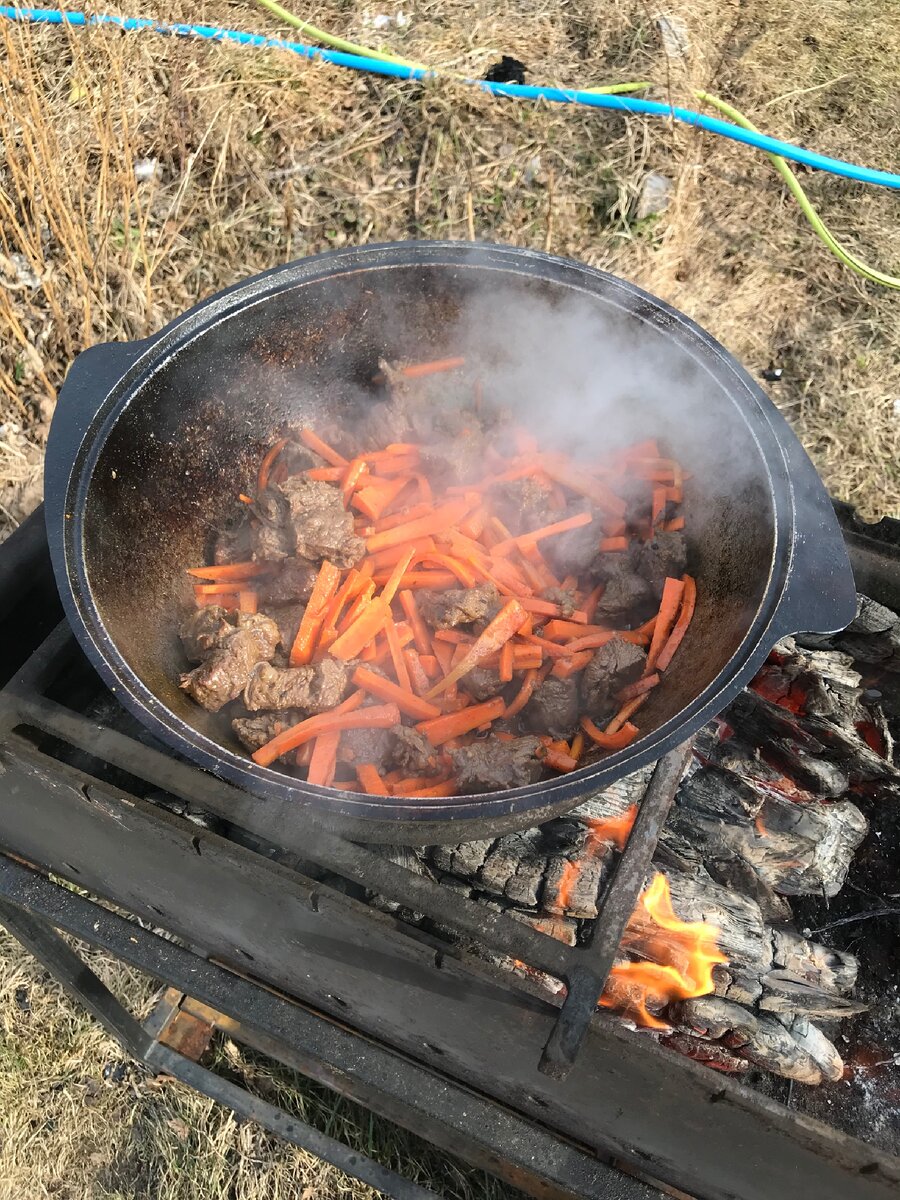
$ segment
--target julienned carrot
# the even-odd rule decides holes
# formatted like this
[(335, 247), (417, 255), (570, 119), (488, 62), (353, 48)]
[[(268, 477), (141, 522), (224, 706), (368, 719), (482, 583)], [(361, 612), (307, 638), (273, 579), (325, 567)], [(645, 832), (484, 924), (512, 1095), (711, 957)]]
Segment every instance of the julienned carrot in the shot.
[(392, 502), (397, 498), (407, 485), (407, 480), (401, 478), (385, 479), (371, 477), (362, 486), (358, 487), (351, 500), (352, 506), (371, 519), (377, 521)]
[(553, 640), (570, 640), (583, 637), (591, 634), (609, 632), (609, 626), (584, 623), (568, 619), (554, 619), (547, 622), (543, 629), (544, 636)]
[(348, 460), (331, 447), (309, 428), (302, 428), (299, 434), (301, 442), (331, 465), (345, 468), (348, 464)]
[(258, 609), (258, 593), (251, 588), (246, 590), (241, 590), (238, 594), (239, 608), (240, 612), (248, 614), (255, 614)]
[(413, 632), (413, 636), (416, 648), (419, 654), (431, 655), (431, 640), (426, 627), (419, 613), (414, 594), (408, 590), (400, 590), (398, 597), (405, 616)]
[(365, 608), (345, 632), (341, 634), (329, 648), (329, 654), (346, 662), (358, 656), (365, 647), (380, 633), (391, 614), (389, 605), (380, 596), (367, 601)]
[(406, 798), (448, 797), (456, 795), (460, 789), (458, 785), (452, 778), (436, 783), (432, 783), (423, 787), (407, 790), (404, 786), (405, 781), (400, 781), (394, 785), (392, 794)]
[(459, 712), (447, 714), (436, 718), (418, 723), (415, 727), (428, 738), (432, 745), (439, 746), (452, 738), (458, 737), (477, 728), (486, 722), (492, 721), (503, 715), (506, 707), (502, 697), (496, 697), (481, 704), (472, 705)]
[(535, 668), (526, 672), (525, 678), (519, 691), (512, 701), (505, 709), (503, 716), (507, 719), (518, 714), (529, 701), (537, 683), (539, 672)]
[(239, 595), (237, 592), (221, 590), (203, 594), (197, 593), (195, 589), (195, 601), (198, 608), (205, 607), (209, 605), (216, 605), (228, 609), (237, 608), (239, 604)]
[(650, 675), (645, 676), (631, 684), (624, 687), (619, 694), (619, 699), (624, 702), (630, 700), (651, 690), (660, 682), (660, 676), (657, 670)]
[(395, 703), (401, 712), (420, 721), (432, 719), (441, 716), (440, 709), (422, 698), (405, 691), (396, 684), (366, 667), (361, 666), (356, 668), (352, 677), (355, 685), (382, 700)]
[(581, 727), (594, 743), (607, 750), (616, 750), (624, 748), (632, 742), (638, 734), (638, 728), (625, 720), (620, 729), (613, 733), (608, 733), (599, 729), (588, 717), (581, 717)]
[(325, 560), (320, 568), (290, 653), (290, 665), (295, 667), (307, 664), (311, 660), (315, 645), (316, 637), (322, 626), (327, 606), (337, 590), (341, 575), (340, 570)]
[[(399, 587), (407, 589), (445, 590), (456, 585), (457, 579), (452, 573), (444, 571), (412, 571), (405, 573), (399, 582)], [(379, 573), (374, 576), (375, 583), (384, 586), (391, 577), (385, 573)]]
[(375, 523), (375, 533), (382, 532), (427, 515), (433, 511), (433, 505), (421, 503), (379, 519)]
[(664, 583), (662, 596), (645, 668), (644, 675), (650, 674), (655, 670), (657, 659), (667, 641), (676, 621), (685, 586), (684, 581), (667, 577)]
[(599, 550), (602, 552), (617, 552), (626, 551), (629, 546), (629, 542), (626, 536), (609, 536), (601, 539), (599, 543)]
[(447, 676), (428, 693), (429, 698), (440, 693), (478, 666), (479, 662), (493, 653), (499, 651), (503, 644), (513, 637), (528, 616), (517, 600), (509, 600), (468, 650), (464, 657), (456, 664)]
[(463, 562), (453, 556), (439, 553), (430, 552), (420, 555), (415, 556), (427, 565), (436, 565), (444, 567), (455, 575), (464, 588), (472, 588), (476, 586), (477, 580), (471, 569)]
[(499, 676), (502, 683), (506, 683), (511, 682), (513, 677), (513, 644), (511, 640), (505, 643), (500, 652)]
[(342, 482), (346, 474), (346, 468), (339, 466), (331, 466), (329, 467), (322, 467), (310, 468), (304, 472), (306, 478), (315, 481), (338, 483)]
[(366, 561), (372, 563), (373, 570), (381, 570), (387, 567), (392, 567), (411, 550), (423, 554), (438, 550), (434, 540), (431, 536), (417, 539), (410, 543), (397, 545), (381, 551), (367, 557)]
[(534, 597), (517, 597), (523, 608), (534, 614), (547, 616), (555, 618), (562, 618), (572, 623), (583, 626), (587, 624), (587, 614), (582, 610), (574, 610), (569, 617), (564, 617), (564, 611), (559, 604), (549, 601)]
[(310, 760), (307, 779), (309, 783), (327, 786), (333, 782), (336, 766), (336, 757), (341, 734), (339, 730), (322, 733), (316, 737), (313, 751)]
[(560, 645), (546, 638), (533, 634), (526, 634), (520, 631), (519, 636), (531, 646), (539, 648), (542, 655), (552, 659), (558, 659), (563, 660), (572, 657), (568, 647)]
[(357, 457), (350, 462), (343, 477), (341, 491), (344, 507), (347, 508), (360, 480), (369, 471), (365, 459)]
[(496, 555), (507, 555), (513, 548), (533, 544), (542, 539), (564, 533), (591, 523), (593, 519), (591, 512), (585, 512), (545, 526), (496, 544), (491, 552)]
[(660, 485), (655, 485), (652, 490), (651, 524), (655, 529), (665, 512), (666, 506), (666, 488)]
[(574, 736), (572, 740), (569, 752), (571, 756), (577, 763), (581, 757), (584, 747), (584, 736), (583, 732), (579, 730)]
[(593, 650), (585, 650), (560, 659), (554, 662), (551, 672), (553, 676), (561, 678), (568, 678), (573, 674), (585, 668), (593, 657)]
[(220, 564), (207, 567), (190, 568), (186, 572), (191, 576), (218, 582), (239, 582), (272, 573), (273, 569), (273, 564), (269, 562), (238, 562), (240, 563)]
[(408, 693), (413, 691), (405, 658), (396, 627), (392, 617), (389, 617), (385, 625), (385, 634), (397, 683), (402, 690)]
[(566, 747), (566, 752), (556, 749), (552, 749), (546, 748), (538, 752), (538, 757), (547, 765), (559, 771), (564, 772), (570, 771), (576, 769), (578, 764), (576, 759), (573, 758), (567, 753), (568, 747)]
[(394, 703), (378, 706), (372, 706), (351, 711), (323, 713), (306, 719), (276, 737), (253, 753), (252, 758), (260, 766), (268, 766), (281, 755), (324, 733), (357, 728), (390, 728), (400, 723), (401, 713)]
[[(374, 665), (380, 665), (387, 662), (391, 656), (391, 649), (385, 634), (380, 634), (370, 646), (365, 648), (360, 654), (360, 660)], [(412, 632), (404, 622), (402, 630), (397, 626), (397, 639), (402, 650), (412, 639)]]
[(656, 670), (661, 671), (666, 670), (683, 639), (692, 619), (696, 603), (696, 583), (690, 575), (684, 575), (683, 580), (684, 587), (679, 615), (671, 632), (656, 660)]
[(570, 641), (565, 644), (565, 651), (570, 654), (576, 654), (584, 650), (600, 648), (612, 639), (616, 639), (638, 645), (645, 645), (649, 641), (648, 636), (634, 631), (605, 631), (600, 633), (587, 635)]
[(406, 379), (416, 379), (457, 369), (465, 365), (465, 357), (456, 356), (404, 366), (399, 369), (399, 374)]
[(471, 506), (465, 500), (451, 502), (435, 509), (428, 515), (373, 535), (367, 539), (367, 550), (370, 554), (397, 544), (410, 541), (418, 537), (429, 536), (449, 528), (464, 516)]
[(403, 656), (412, 689), (421, 696), (427, 692), (430, 686), (429, 678), (425, 671), (417, 651), (413, 648), (403, 649)]
[(685, 518), (680, 516), (664, 523), (661, 527), (664, 532), (674, 532), (683, 530), (685, 527)]
[(425, 674), (430, 679), (438, 678), (442, 672), (440, 664), (433, 653), (424, 654), (419, 653), (419, 661)]
[(599, 507), (619, 518), (624, 517), (627, 510), (627, 504), (613, 493), (607, 486), (593, 478), (588, 472), (555, 459), (551, 456), (544, 456), (541, 461), (544, 470), (556, 482), (590, 499)]
[(214, 603), (210, 598), (223, 592), (237, 595), (241, 589), (241, 583), (244, 581), (235, 581), (231, 588), (228, 588), (225, 580), (220, 582), (203, 584), (194, 583), (192, 586), (195, 598), (205, 604)]
[(286, 436), (277, 440), (269, 449), (261, 461), (258, 473), (258, 494), (262, 492), (267, 486), (272, 467), (281, 451), (287, 444), (289, 440)]
[(648, 698), (648, 693), (645, 693), (627, 702), (619, 711), (607, 725), (604, 732), (608, 735), (618, 732), (629, 719), (643, 704)]
[(587, 622), (591, 622), (594, 620), (596, 609), (605, 590), (605, 583), (600, 583), (588, 594), (583, 603), (583, 609)]
[(363, 764), (356, 767), (356, 773), (359, 784), (367, 794), (388, 796), (387, 787), (374, 764)]
[(382, 590), (381, 597), (388, 606), (391, 604), (403, 578), (416, 554), (415, 550), (409, 549), (398, 561), (394, 566)]

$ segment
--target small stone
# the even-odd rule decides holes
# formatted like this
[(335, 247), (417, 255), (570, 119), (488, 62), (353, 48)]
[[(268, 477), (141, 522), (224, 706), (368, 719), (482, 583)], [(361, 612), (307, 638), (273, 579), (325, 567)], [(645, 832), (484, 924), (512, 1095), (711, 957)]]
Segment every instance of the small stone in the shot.
[(662, 14), (658, 14), (656, 20), (664, 52), (669, 58), (684, 58), (690, 50), (690, 44), (686, 25), (680, 18)]
[(659, 172), (651, 172), (645, 176), (642, 182), (638, 199), (636, 213), (636, 219), (642, 220), (650, 216), (657, 215), (665, 211), (668, 207), (670, 202), (673, 184), (671, 179)]

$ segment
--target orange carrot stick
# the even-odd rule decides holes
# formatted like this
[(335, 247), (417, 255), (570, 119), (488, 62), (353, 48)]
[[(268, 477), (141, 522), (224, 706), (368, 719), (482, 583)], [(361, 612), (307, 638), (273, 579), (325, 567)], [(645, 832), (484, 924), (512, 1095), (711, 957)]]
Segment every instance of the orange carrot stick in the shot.
[(545, 748), (538, 752), (538, 757), (547, 765), (559, 771), (564, 772), (570, 771), (577, 768), (577, 760), (570, 756), (567, 752), (569, 746), (566, 746), (566, 752), (557, 749)]
[(331, 466), (333, 467), (315, 468), (310, 468), (304, 472), (306, 478), (315, 481), (338, 483), (342, 482), (346, 474), (346, 468), (339, 466)]
[(367, 549), (370, 554), (397, 544), (410, 541), (417, 537), (430, 536), (452, 526), (466, 514), (470, 506), (467, 501), (454, 501), (435, 509), (428, 515), (373, 535), (367, 539)]
[(499, 651), (503, 644), (516, 634), (528, 615), (517, 600), (510, 600), (504, 606), (462, 658), (452, 669), (449, 674), (428, 693), (429, 698), (440, 693), (478, 666), (479, 662), (493, 653)]
[(439, 708), (422, 698), (405, 691), (398, 685), (365, 667), (361, 666), (356, 668), (352, 677), (355, 685), (378, 698), (395, 704), (401, 712), (420, 721), (440, 717), (441, 713)]
[[(451, 572), (436, 571), (411, 571), (404, 574), (399, 583), (400, 587), (406, 589), (416, 589), (445, 590), (455, 585), (457, 581), (455, 576)], [(385, 573), (379, 573), (374, 578), (376, 583), (383, 586), (388, 582), (390, 576)]]
[(406, 379), (416, 379), (426, 377), (433, 374), (447, 372), (464, 366), (466, 360), (462, 356), (457, 356), (409, 365), (401, 367), (399, 373)]
[(429, 679), (438, 678), (442, 672), (440, 665), (436, 657), (432, 654), (423, 654), (419, 653), (419, 661), (423, 670)]
[(344, 634), (365, 610), (375, 591), (375, 584), (373, 580), (369, 580), (356, 597), (347, 613), (340, 620), (337, 628), (339, 634)]
[(246, 590), (242, 590), (238, 593), (239, 609), (242, 613), (255, 614), (258, 609), (258, 595), (256, 591), (251, 588)]
[(594, 479), (585, 471), (550, 456), (545, 456), (541, 461), (544, 470), (556, 482), (590, 499), (598, 506), (616, 517), (623, 518), (627, 510), (626, 504), (605, 485)]
[(618, 552), (627, 550), (629, 543), (627, 537), (621, 536), (609, 536), (601, 539), (599, 543), (599, 550), (602, 552)]
[(547, 537), (554, 536), (589, 524), (594, 519), (589, 511), (565, 519), (499, 543), (493, 547), (492, 554), (497, 555), (506, 555), (515, 547), (520, 547), (532, 544)]
[(593, 650), (585, 650), (554, 662), (551, 672), (553, 676), (561, 678), (568, 678), (573, 674), (585, 668), (593, 657)]
[(258, 494), (262, 492), (267, 486), (272, 467), (281, 451), (289, 440), (286, 436), (277, 440), (267, 452), (261, 461), (258, 474)]
[[(534, 597), (516, 597), (525, 610), (534, 614), (558, 618), (563, 618), (563, 610), (561, 606), (553, 602)], [(564, 620), (584, 626), (587, 622), (587, 614), (582, 610), (575, 610)]]
[(325, 560), (320, 568), (290, 653), (290, 665), (294, 667), (306, 664), (311, 660), (318, 634), (322, 626), (327, 606), (337, 590), (341, 575), (340, 570)]
[(260, 766), (268, 766), (281, 755), (324, 733), (357, 728), (390, 728), (400, 723), (401, 713), (395, 704), (387, 704), (380, 706), (372, 706), (349, 711), (324, 713), (308, 718), (277, 736), (253, 753), (252, 758)]
[(389, 606), (393, 600), (401, 581), (417, 553), (414, 549), (409, 549), (396, 563), (381, 593), (381, 599)]
[(695, 580), (690, 575), (684, 575), (683, 580), (684, 588), (679, 615), (675, 624), (670, 634), (658, 656), (655, 664), (658, 671), (666, 670), (674, 655), (680, 645), (689, 626), (695, 609), (697, 592)]
[(396, 626), (392, 617), (388, 617), (385, 626), (385, 634), (397, 682), (402, 690), (409, 693), (413, 691), (406, 662)]
[(409, 678), (414, 691), (421, 696), (427, 692), (430, 686), (429, 677), (425, 671), (421, 660), (415, 648), (408, 648), (403, 651), (404, 661), (406, 665)]
[(615, 733), (609, 733), (601, 730), (586, 716), (581, 718), (581, 727), (594, 743), (607, 750), (616, 750), (624, 748), (634, 740), (639, 731), (636, 726), (626, 721), (622, 725)]
[(511, 639), (505, 643), (501, 649), (500, 654), (499, 676), (501, 681), (505, 683), (511, 682), (513, 675), (513, 644)]
[(583, 609), (587, 622), (593, 622), (598, 604), (605, 590), (605, 583), (600, 583), (592, 590), (586, 598), (583, 604)]
[(331, 465), (339, 467), (345, 467), (349, 464), (346, 459), (308, 428), (302, 428), (299, 434), (301, 442)]
[(394, 785), (394, 794), (408, 798), (448, 797), (458, 794), (459, 786), (452, 778), (438, 783), (433, 783), (424, 787), (407, 790), (403, 787), (405, 781), (401, 781)]
[(662, 486), (658, 485), (653, 487), (652, 492), (651, 525), (654, 527), (658, 524), (665, 511), (666, 505), (666, 488)]
[(341, 734), (339, 730), (322, 733), (316, 738), (308, 769), (308, 783), (329, 786), (333, 781), (336, 768), (336, 757)]
[(367, 602), (366, 606), (350, 627), (338, 637), (329, 648), (329, 654), (346, 662), (358, 656), (365, 647), (372, 642), (381, 631), (390, 615), (390, 608), (383, 598), (378, 597)]
[(193, 577), (220, 582), (240, 582), (258, 577), (272, 572), (273, 564), (266, 562), (239, 562), (241, 563), (221, 564), (207, 567), (189, 568), (186, 573)]
[(545, 637), (555, 640), (570, 640), (587, 636), (591, 634), (600, 633), (609, 631), (607, 626), (583, 623), (569, 619), (554, 619), (547, 622), (543, 629)]
[(651, 642), (644, 674), (650, 674), (655, 670), (657, 660), (673, 629), (679, 610), (685, 586), (683, 581), (668, 576), (665, 580), (658, 615)]
[(356, 767), (356, 774), (360, 785), (367, 794), (388, 796), (388, 789), (374, 764), (363, 764)]
[(426, 627), (419, 613), (414, 594), (408, 590), (399, 591), (399, 600), (407, 620), (412, 630), (416, 648), (419, 654), (431, 655), (431, 640)]
[(661, 527), (664, 532), (674, 532), (683, 530), (685, 527), (685, 521), (684, 517), (680, 516), (663, 523)]
[(538, 670), (534, 669), (526, 672), (525, 678), (519, 691), (512, 701), (506, 708), (503, 714), (507, 718), (517, 715), (527, 704), (535, 688), (539, 674)]
[(640, 679), (633, 683), (623, 688), (619, 694), (619, 699), (624, 702), (632, 699), (649, 691), (659, 683), (660, 679), (658, 671)]
[(436, 564), (444, 567), (453, 573), (466, 589), (476, 587), (477, 580), (471, 569), (463, 562), (449, 555), (437, 553), (428, 553), (415, 556), (427, 564)]
[(239, 604), (239, 594), (233, 591), (219, 590), (203, 593), (198, 593), (195, 586), (195, 601), (198, 609), (210, 605), (217, 605), (229, 609), (236, 609)]
[(362, 476), (366, 474), (368, 469), (365, 459), (361, 458), (355, 458), (349, 464), (343, 477), (341, 491), (343, 503), (345, 508), (349, 507), (350, 501)]
[(379, 533), (391, 529), (427, 515), (433, 511), (433, 506), (426, 503), (421, 503), (375, 521), (375, 532)]
[(505, 703), (502, 697), (496, 697), (481, 704), (472, 705), (458, 712), (448, 714), (429, 720), (418, 723), (415, 727), (428, 738), (432, 745), (438, 746), (453, 738), (458, 737), (475, 729), (485, 723), (498, 718), (504, 714)]
[(368, 556), (366, 560), (372, 564), (373, 570), (379, 570), (389, 566), (392, 567), (406, 555), (409, 550), (413, 550), (417, 556), (426, 554), (437, 550), (434, 539), (430, 537), (416, 539), (410, 543), (397, 545)]
[(356, 509), (371, 519), (377, 521), (392, 502), (397, 498), (407, 485), (407, 479), (375, 479), (370, 477), (370, 480), (356, 490), (351, 502)]
[(568, 654), (576, 654), (582, 651), (601, 647), (614, 638), (638, 645), (645, 645), (649, 640), (647, 636), (634, 631), (605, 631), (600, 633), (588, 635), (578, 639), (572, 640), (566, 643), (565, 649)]
[(607, 734), (612, 734), (618, 732), (643, 703), (647, 700), (649, 694), (645, 693), (627, 702), (607, 725), (604, 731)]

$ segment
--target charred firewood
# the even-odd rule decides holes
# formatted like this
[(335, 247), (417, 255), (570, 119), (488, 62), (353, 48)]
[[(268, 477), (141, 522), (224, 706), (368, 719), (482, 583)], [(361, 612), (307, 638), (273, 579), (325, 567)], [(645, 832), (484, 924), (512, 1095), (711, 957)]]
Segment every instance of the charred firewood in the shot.
[(785, 1026), (774, 1017), (761, 1013), (757, 1018), (756, 1030), (751, 1039), (736, 1048), (739, 1054), (755, 1065), (787, 1078), (811, 1085), (821, 1084), (825, 1076), (816, 1058), (799, 1044)]
[(838, 994), (845, 994), (855, 986), (858, 970), (858, 960), (848, 952), (835, 950), (808, 939), (791, 930), (783, 929), (772, 929), (773, 963), (775, 968), (786, 971), (820, 989)]

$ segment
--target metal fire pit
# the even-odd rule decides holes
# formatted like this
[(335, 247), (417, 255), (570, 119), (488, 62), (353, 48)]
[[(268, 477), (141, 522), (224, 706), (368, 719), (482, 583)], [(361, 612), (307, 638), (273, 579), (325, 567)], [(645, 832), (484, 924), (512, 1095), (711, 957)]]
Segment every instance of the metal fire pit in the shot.
[[(166, 752), (105, 692), (61, 618), (40, 518), (32, 518), (0, 551), (0, 617), (24, 634), (0, 647), (7, 687), (0, 695), (0, 751), (6, 800), (0, 822), (0, 920), (140, 1059), (191, 1084), (394, 1196), (428, 1194), (198, 1066), (187, 1054), (210, 1022), (535, 1195), (653, 1197), (659, 1191), (613, 1171), (612, 1162), (706, 1200), (777, 1200), (798, 1195), (798, 1179), (816, 1200), (885, 1200), (900, 1187), (900, 1161), (631, 1033), (609, 1014), (593, 1012), (613, 922), (594, 948), (572, 950), (499, 914), (493, 914), (316, 825), (306, 810), (261, 803)], [(563, 1010), (517, 975), (500, 971), (356, 900), (322, 881), (323, 870), (364, 886), (567, 982), (570, 1003)], [(54, 930), (69, 932), (166, 982), (176, 992), (153, 1024), (143, 1028), (112, 998)], [(52, 882), (48, 871), (183, 939), (190, 952)], [(650, 852), (669, 791), (657, 776), (658, 806), (635, 841), (639, 853)], [(180, 798), (186, 805), (227, 819), (215, 832), (161, 807)], [(623, 865), (608, 897), (624, 906), (633, 874)]]

